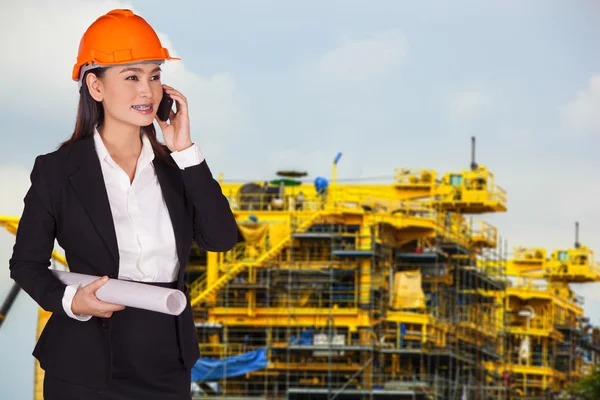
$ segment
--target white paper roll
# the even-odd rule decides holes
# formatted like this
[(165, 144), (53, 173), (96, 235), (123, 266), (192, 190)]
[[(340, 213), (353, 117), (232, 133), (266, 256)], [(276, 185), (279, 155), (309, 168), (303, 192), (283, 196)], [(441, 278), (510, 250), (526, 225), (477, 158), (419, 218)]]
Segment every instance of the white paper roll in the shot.
[[(187, 299), (184, 293), (176, 289), (165, 288), (141, 283), (115, 279), (109, 279), (106, 283), (95, 292), (97, 298), (102, 301), (122, 305), (129, 307), (138, 308), (173, 315), (179, 315), (185, 308), (187, 303)], [(64, 271), (52, 270), (55, 275), (65, 284), (70, 285), (79, 283), (82, 287), (101, 277)]]

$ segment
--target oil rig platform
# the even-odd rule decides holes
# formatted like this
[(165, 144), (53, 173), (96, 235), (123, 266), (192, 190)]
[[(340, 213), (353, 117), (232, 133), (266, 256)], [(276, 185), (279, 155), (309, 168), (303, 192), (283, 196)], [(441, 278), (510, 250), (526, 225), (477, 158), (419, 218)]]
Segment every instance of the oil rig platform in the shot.
[[(495, 227), (484, 220), (486, 214), (507, 212), (507, 193), (496, 183), (494, 173), (475, 162), (473, 138), (473, 157), (470, 168), (441, 174), (431, 169), (397, 169), (390, 184), (346, 183), (336, 180), (341, 153), (334, 158), (331, 177), (306, 180), (304, 172), (281, 171), (271, 181), (231, 182), (218, 177), (240, 227), (238, 244), (229, 252), (212, 254), (194, 246), (186, 270), (195, 317), (201, 356), (192, 372), (194, 399), (279, 399), (291, 400), (418, 399), (554, 399), (598, 364), (600, 351), (600, 329), (593, 327), (583, 313), (583, 299), (575, 295), (568, 284), (600, 281), (600, 269), (590, 249), (576, 241), (574, 247), (549, 251), (543, 248), (516, 247), (510, 251)], [(3, 217), (0, 223), (14, 233), (19, 219)], [(41, 398), (42, 372), (36, 364), (36, 400)], [(40, 309), (38, 335), (49, 315)]]

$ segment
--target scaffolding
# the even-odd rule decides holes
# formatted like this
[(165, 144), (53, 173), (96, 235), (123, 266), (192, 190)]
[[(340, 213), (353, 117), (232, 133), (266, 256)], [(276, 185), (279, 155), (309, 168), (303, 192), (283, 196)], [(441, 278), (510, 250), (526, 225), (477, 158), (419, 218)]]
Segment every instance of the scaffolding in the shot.
[[(546, 249), (517, 247), (509, 257), (508, 244), (491, 224), (480, 218), (483, 214), (507, 211), (506, 192), (495, 183), (493, 172), (473, 162), (470, 169), (442, 174), (426, 169), (398, 169), (391, 184), (339, 184), (335, 162), (330, 183), (318, 178), (313, 185), (285, 178), (270, 182), (220, 182), (235, 215), (239, 230), (237, 246), (225, 253), (212, 253), (192, 245), (186, 276), (197, 330), (201, 357), (192, 374), (196, 398), (230, 399), (334, 400), (423, 399), (434, 400), (551, 399), (599, 364), (600, 332), (583, 315), (583, 300), (572, 293), (569, 282), (600, 282), (600, 269), (593, 259), (593, 252), (584, 246), (547, 253)], [(6, 217), (3, 224), (10, 232), (16, 232), (18, 219)], [(42, 372), (36, 364), (36, 390), (41, 393)], [(40, 310), (38, 336), (49, 314)]]
[[(596, 341), (570, 323), (571, 335), (560, 333), (559, 313), (566, 312), (570, 319), (583, 314), (558, 293), (545, 292), (551, 312), (544, 315), (549, 327), (545, 339), (536, 330), (537, 320), (524, 318), (519, 312), (534, 300), (520, 301), (532, 291), (512, 279), (520, 259), (508, 257), (508, 244), (489, 223), (471, 216), (506, 211), (506, 193), (493, 182), (493, 175), (483, 165), (470, 170), (446, 174), (439, 180), (433, 170), (400, 170), (390, 185), (332, 184), (323, 193), (305, 184), (260, 189), (265, 192), (243, 193), (243, 184), (222, 184), (240, 226), (240, 243), (228, 253), (198, 256), (210, 265), (199, 269), (198, 278), (191, 279), (202, 359), (232, 360), (241, 355), (264, 350), (265, 364), (257, 370), (227, 374), (227, 362), (220, 366), (220, 376), (197, 390), (205, 397), (236, 399), (461, 399), (523, 399), (546, 398), (563, 390), (597, 360)], [(550, 260), (542, 266), (541, 278), (557, 273)], [(524, 336), (535, 351), (523, 359)], [(582, 271), (579, 262), (577, 275), (589, 280), (590, 271)], [(562, 280), (552, 286), (556, 291), (570, 273), (561, 272)], [(583, 364), (581, 351), (585, 346), (588, 360)]]
[[(494, 226), (467, 218), (471, 214), (506, 211), (506, 194), (493, 183), (492, 174), (483, 166), (473, 170), (447, 174), (439, 181), (434, 170), (400, 170), (392, 185), (343, 185), (333, 182), (325, 194), (307, 185), (280, 187), (268, 193), (243, 194), (242, 185), (223, 184), (224, 192), (229, 198), (240, 228), (240, 243), (230, 252), (213, 256), (214, 263), (190, 283), (198, 321), (201, 357), (221, 359), (264, 350), (268, 361), (262, 369), (233, 376), (221, 371), (222, 378), (198, 390), (205, 396), (218, 398), (345, 399), (458, 399), (465, 395), (472, 399), (509, 399), (504, 371), (508, 336), (504, 310), (507, 283), (505, 250)], [(298, 193), (303, 192), (299, 205)]]

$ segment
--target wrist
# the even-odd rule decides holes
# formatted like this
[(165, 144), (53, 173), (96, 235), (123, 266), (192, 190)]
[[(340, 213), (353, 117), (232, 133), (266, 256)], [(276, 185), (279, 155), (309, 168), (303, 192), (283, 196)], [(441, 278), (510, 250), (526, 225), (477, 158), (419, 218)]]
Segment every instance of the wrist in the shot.
[(76, 315), (78, 314), (77, 309), (76, 303), (77, 301), (75, 296), (74, 296), (71, 303), (71, 312)]
[(188, 149), (193, 146), (193, 142), (191, 140), (189, 141), (182, 143), (184, 144), (178, 145), (175, 149), (175, 151), (180, 152)]

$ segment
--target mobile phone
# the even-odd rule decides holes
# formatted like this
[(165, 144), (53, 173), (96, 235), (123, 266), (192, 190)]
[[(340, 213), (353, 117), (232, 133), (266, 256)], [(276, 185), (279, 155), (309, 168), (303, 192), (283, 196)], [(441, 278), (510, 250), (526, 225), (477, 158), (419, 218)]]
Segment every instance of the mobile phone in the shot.
[(173, 99), (168, 95), (164, 89), (163, 90), (163, 96), (161, 101), (159, 104), (156, 116), (162, 121), (167, 121), (171, 112), (173, 103)]

